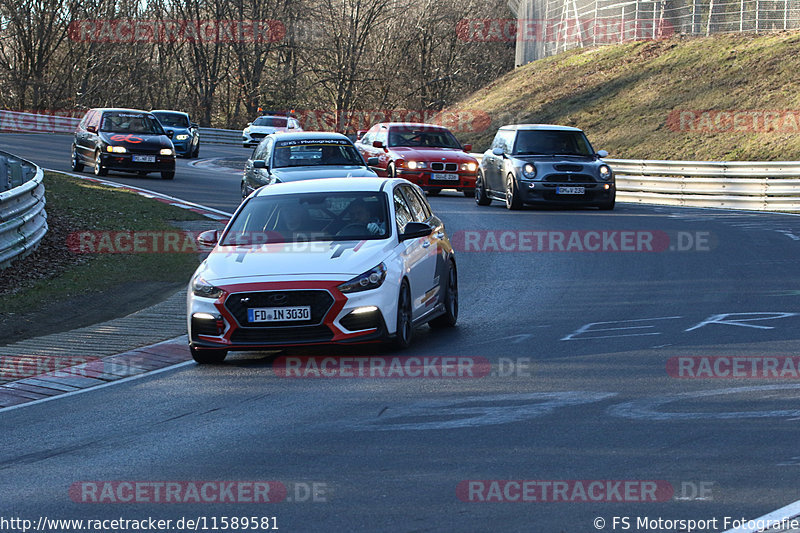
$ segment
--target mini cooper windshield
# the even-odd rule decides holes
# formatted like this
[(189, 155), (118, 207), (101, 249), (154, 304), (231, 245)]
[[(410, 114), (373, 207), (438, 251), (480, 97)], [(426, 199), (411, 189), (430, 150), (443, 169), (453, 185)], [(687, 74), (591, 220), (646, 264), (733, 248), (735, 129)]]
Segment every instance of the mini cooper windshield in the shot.
[(240, 211), (221, 242), (222, 246), (323, 241), (374, 240), (389, 238), (391, 232), (388, 222), (388, 207), (383, 193), (367, 192), (348, 192), (344, 193), (311, 193), (291, 195), (271, 195), (252, 198)]
[(152, 115), (141, 113), (119, 112), (109, 112), (104, 114), (101, 126), (100, 131), (112, 133), (131, 133), (142, 134), (163, 135), (164, 131), (157, 119)]
[(538, 130), (519, 130), (514, 150), (514, 155), (567, 155), (590, 156), (594, 154), (586, 137), (582, 132), (570, 131)]
[(433, 147), (440, 148), (461, 149), (461, 146), (454, 136), (448, 130), (440, 129), (400, 128), (391, 128), (388, 141), (390, 147)]

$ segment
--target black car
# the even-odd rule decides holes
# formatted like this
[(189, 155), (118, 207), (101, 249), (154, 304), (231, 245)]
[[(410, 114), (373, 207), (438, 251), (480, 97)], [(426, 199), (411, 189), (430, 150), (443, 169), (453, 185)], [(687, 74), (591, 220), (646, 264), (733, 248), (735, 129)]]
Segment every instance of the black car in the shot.
[(168, 134), (172, 132), (171, 138), (176, 154), (188, 158), (195, 158), (199, 157), (200, 141), (199, 128), (198, 124), (192, 122), (188, 114), (184, 112), (168, 110), (152, 110), (151, 112), (159, 121)]
[(611, 168), (600, 159), (609, 155), (603, 150), (595, 153), (584, 132), (577, 128), (553, 125), (526, 124), (500, 127), (490, 148), (483, 156), (477, 177), (475, 198), (478, 205), (488, 205), (494, 200), (504, 201), (509, 209), (518, 209), (527, 204), (550, 204), (595, 206), (602, 210), (612, 210), (615, 204), (615, 180)]
[(76, 130), (72, 147), (72, 169), (77, 172), (82, 171), (85, 165), (93, 166), (95, 175), (104, 176), (110, 170), (135, 173), (142, 175), (153, 172), (160, 172), (163, 179), (173, 179), (175, 172), (175, 151), (168, 134), (154, 115), (143, 110), (98, 108), (89, 110), (81, 121)]
[(378, 177), (369, 167), (350, 139), (340, 133), (316, 132), (301, 132), (299, 133), (275, 133), (266, 136), (253, 151), (245, 165), (241, 187), (243, 199), (258, 188), (275, 183), (320, 178), (351, 177)]

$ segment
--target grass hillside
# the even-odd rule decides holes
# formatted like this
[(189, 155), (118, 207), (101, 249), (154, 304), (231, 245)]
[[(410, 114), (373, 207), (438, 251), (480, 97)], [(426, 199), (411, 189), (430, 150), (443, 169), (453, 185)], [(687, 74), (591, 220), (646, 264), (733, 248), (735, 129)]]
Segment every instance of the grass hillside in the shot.
[(456, 133), (463, 142), (472, 142), (477, 152), (487, 149), (499, 125), (516, 123), (550, 123), (577, 126), (586, 131), (595, 148), (608, 150), (612, 157), (627, 158), (689, 160), (800, 160), (800, 31), (756, 35), (721, 35), (703, 38), (681, 36), (666, 40), (577, 49), (528, 64), (511, 72), (452, 107), (450, 111), (475, 110), (490, 115), (492, 123)]

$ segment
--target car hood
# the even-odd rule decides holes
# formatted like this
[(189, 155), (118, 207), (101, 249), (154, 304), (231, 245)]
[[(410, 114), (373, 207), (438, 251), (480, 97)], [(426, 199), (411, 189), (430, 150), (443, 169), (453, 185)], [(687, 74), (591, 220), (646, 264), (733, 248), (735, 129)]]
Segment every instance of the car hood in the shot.
[(366, 167), (358, 166), (354, 166), (298, 167), (272, 169), (272, 174), (282, 182), (287, 182), (311, 179), (328, 178), (357, 177), (377, 177), (376, 173)]
[(165, 148), (172, 148), (172, 144), (170, 140), (166, 135), (152, 134), (127, 134), (104, 132), (100, 132), (99, 136), (105, 143), (116, 146), (123, 146), (128, 149), (138, 151), (147, 151), (151, 150), (156, 151)]
[(168, 126), (164, 126), (164, 130), (168, 132), (171, 131), (176, 135), (181, 134), (191, 134), (191, 132), (189, 128), (179, 127)]
[(199, 268), (197, 272), (209, 283), (222, 285), (234, 283), (244, 283), (262, 281), (273, 281), (300, 276), (319, 276), (321, 281), (330, 279), (346, 281), (365, 272), (381, 263), (392, 248), (394, 237), (381, 240), (320, 242), (235, 246), (217, 246)]
[(447, 148), (417, 147), (391, 147), (390, 150), (399, 156), (406, 159), (415, 158), (419, 158), (428, 161), (441, 161), (444, 157), (447, 161), (460, 163), (469, 162), (478, 162), (475, 158), (466, 153), (461, 150)]
[(243, 130), (250, 133), (269, 134), (279, 132), (283, 132), (287, 130), (287, 127), (262, 126), (249, 126)]

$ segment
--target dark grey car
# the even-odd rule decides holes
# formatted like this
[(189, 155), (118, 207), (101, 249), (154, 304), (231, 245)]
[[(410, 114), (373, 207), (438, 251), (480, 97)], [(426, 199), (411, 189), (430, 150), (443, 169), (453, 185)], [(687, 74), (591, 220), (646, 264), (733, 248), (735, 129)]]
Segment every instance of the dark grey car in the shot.
[(246, 197), (255, 190), (263, 186), (275, 183), (322, 178), (353, 177), (377, 177), (376, 173), (370, 169), (350, 139), (338, 133), (318, 132), (298, 132), (296, 133), (277, 133), (266, 136), (255, 149), (245, 165), (241, 186), (242, 198)]
[(488, 205), (494, 200), (504, 201), (508, 209), (518, 209), (527, 204), (553, 204), (587, 206), (595, 206), (603, 210), (612, 210), (615, 204), (615, 182), (612, 169), (600, 159), (608, 155), (605, 151), (595, 152), (581, 129), (563, 126), (532, 124), (502, 126), (498, 131), (491, 147), (483, 156), (477, 177), (475, 198), (478, 205)]

